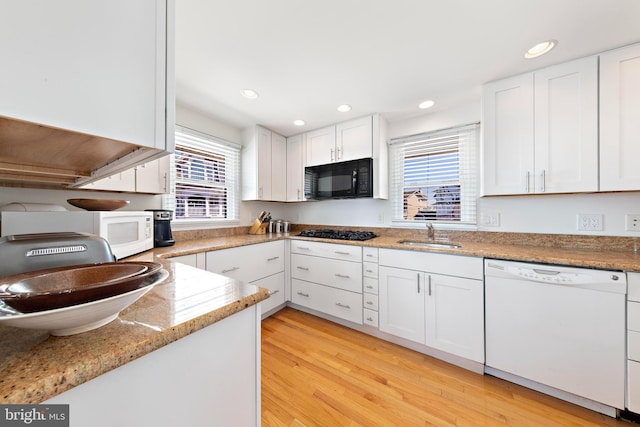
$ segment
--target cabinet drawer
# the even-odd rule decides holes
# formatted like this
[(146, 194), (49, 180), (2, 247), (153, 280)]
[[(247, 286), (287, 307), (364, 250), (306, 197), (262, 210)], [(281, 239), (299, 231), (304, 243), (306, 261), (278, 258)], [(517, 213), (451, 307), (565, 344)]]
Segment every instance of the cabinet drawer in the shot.
[(227, 276), (247, 283), (284, 271), (284, 241), (271, 242), (244, 246), (233, 248), (207, 252), (206, 258), (207, 271)]
[(427, 271), (431, 273), (484, 280), (484, 273), (483, 258), (459, 255), (454, 255), (414, 251), (390, 249), (379, 249), (379, 265), (381, 265), (419, 271)]
[(632, 360), (640, 362), (640, 332), (634, 331), (627, 331), (627, 357)]
[(627, 408), (631, 411), (638, 413), (640, 412), (640, 362), (632, 361), (627, 361)]
[(378, 297), (379, 296), (365, 293), (363, 295), (363, 303), (364, 308), (376, 311), (377, 313), (378, 309)]
[(379, 255), (378, 248), (370, 247), (363, 247), (362, 250), (363, 257), (363, 261), (379, 263), (378, 262)]
[(292, 279), (292, 302), (324, 313), (350, 321), (355, 323), (362, 324), (362, 315), (363, 311), (361, 294), (303, 281), (296, 279)]
[(378, 265), (377, 263), (367, 262), (363, 262), (363, 276), (366, 277), (377, 279), (378, 277)]
[(640, 331), (640, 302), (631, 302), (627, 301), (627, 329), (630, 331)]
[(355, 292), (362, 293), (362, 272), (361, 263), (346, 261), (341, 261), (332, 259), (296, 254), (291, 254), (291, 277), (298, 279), (330, 286)]
[(378, 285), (379, 287), (378, 279), (369, 278), (364, 276), (363, 281), (363, 288), (364, 292), (371, 294), (377, 295), (378, 293)]
[(640, 302), (640, 273), (627, 272), (627, 277), (628, 289), (627, 300), (632, 301)]
[(284, 272), (281, 272), (258, 280), (251, 283), (257, 286), (268, 289), (270, 296), (269, 298), (261, 302), (261, 312), (264, 313), (280, 305), (285, 303), (285, 296), (284, 287), (285, 283)]
[(363, 322), (364, 324), (378, 328), (378, 312), (365, 308), (363, 311)]
[(326, 243), (311, 241), (307, 241), (293, 240), (291, 243), (291, 253), (294, 253), (343, 260), (362, 262), (362, 247), (358, 246)]

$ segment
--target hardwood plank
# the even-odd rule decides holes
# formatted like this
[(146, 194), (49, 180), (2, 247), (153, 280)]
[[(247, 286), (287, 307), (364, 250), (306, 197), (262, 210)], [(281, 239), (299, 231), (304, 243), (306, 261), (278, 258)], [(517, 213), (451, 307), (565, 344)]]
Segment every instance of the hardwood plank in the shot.
[(286, 308), (262, 321), (262, 426), (431, 426), (616, 426), (629, 424), (494, 377), (476, 374), (422, 354), (290, 308)]

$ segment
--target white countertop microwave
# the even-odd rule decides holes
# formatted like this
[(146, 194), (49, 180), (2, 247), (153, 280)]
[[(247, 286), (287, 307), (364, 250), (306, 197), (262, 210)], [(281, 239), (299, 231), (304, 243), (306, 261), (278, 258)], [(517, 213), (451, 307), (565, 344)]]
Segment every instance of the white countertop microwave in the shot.
[(121, 259), (153, 248), (154, 244), (153, 229), (153, 212), (135, 211), (65, 211), (25, 212), (3, 211), (0, 215), (0, 230), (1, 236), (9, 235), (54, 232), (85, 232), (100, 236), (106, 239), (117, 259)]

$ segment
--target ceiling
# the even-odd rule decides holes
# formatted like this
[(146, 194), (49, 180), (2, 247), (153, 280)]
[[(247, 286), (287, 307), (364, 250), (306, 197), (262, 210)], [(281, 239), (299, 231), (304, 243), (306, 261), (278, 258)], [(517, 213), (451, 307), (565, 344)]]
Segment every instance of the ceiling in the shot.
[[(640, 0), (282, 0), (177, 0), (176, 5), (176, 90), (178, 103), (236, 127), (260, 124), (285, 136), (292, 135), (341, 121), (377, 112), (394, 121), (474, 103), (480, 104), (481, 85), (486, 82), (640, 41)], [(558, 46), (544, 57), (524, 60), (523, 54), (530, 46), (548, 39), (558, 39)], [(246, 100), (239, 92), (245, 88), (255, 89), (260, 95), (258, 99)], [(435, 107), (420, 111), (416, 105), (427, 99), (435, 100)], [(338, 113), (336, 107), (345, 102), (353, 107), (349, 113)], [(302, 128), (292, 124), (296, 118), (307, 123)]]

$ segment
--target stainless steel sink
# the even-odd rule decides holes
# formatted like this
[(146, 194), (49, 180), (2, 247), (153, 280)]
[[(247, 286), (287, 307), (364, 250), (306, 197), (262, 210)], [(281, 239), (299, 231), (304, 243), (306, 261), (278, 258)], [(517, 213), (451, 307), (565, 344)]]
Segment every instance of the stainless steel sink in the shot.
[(398, 242), (404, 245), (425, 247), (426, 248), (454, 249), (458, 249), (462, 247), (461, 245), (456, 243), (450, 242), (424, 241), (415, 240), (402, 240)]

